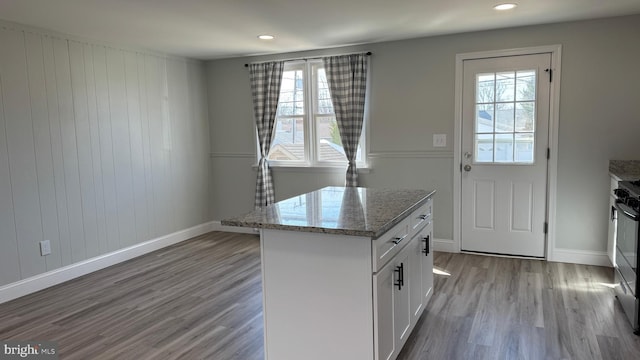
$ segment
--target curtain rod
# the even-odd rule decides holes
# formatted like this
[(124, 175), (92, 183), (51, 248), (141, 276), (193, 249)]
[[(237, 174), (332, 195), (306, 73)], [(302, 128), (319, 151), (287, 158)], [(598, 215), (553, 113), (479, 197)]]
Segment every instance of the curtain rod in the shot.
[[(358, 54), (360, 53), (347, 53), (349, 54), (328, 55), (324, 56), (310, 57), (305, 57), (293, 58), (277, 60), (271, 60), (274, 61), (282, 61), (289, 62), (287, 61), (306, 60), (321, 59), (325, 57), (336, 56), (340, 56)], [(265, 61), (263, 62), (255, 62), (250, 64), (256, 64), (270, 62), (272, 61)], [(369, 56), (373, 54), (370, 51), (365, 53), (365, 55)], [(247, 67), (250, 65), (246, 62), (243, 66)]]

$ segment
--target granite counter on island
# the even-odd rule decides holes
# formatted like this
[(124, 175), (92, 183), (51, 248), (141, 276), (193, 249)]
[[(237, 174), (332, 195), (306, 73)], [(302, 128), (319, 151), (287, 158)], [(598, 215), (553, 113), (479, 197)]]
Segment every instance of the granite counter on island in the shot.
[(382, 189), (355, 187), (326, 187), (321, 189), (284, 200), (263, 209), (256, 210), (241, 216), (223, 220), (221, 225), (255, 228), (324, 233), (355, 236), (366, 236), (376, 239), (395, 225), (404, 217), (424, 203), (433, 195), (435, 191)]
[(238, 217), (223, 220), (222, 225), (260, 228), (262, 258), (265, 359), (277, 360), (300, 359), (395, 359), (418, 320), (432, 295), (433, 275), (432, 232), (432, 198), (435, 191), (361, 188), (329, 187), (294, 197)]

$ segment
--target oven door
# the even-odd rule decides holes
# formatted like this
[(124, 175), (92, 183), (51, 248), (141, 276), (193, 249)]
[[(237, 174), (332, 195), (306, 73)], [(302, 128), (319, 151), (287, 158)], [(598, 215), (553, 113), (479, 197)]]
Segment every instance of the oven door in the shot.
[(637, 282), (638, 242), (638, 231), (640, 218), (640, 214), (623, 203), (617, 203), (616, 207), (618, 211), (618, 219), (616, 239), (617, 255), (616, 264), (622, 276), (627, 283), (634, 296), (638, 296)]

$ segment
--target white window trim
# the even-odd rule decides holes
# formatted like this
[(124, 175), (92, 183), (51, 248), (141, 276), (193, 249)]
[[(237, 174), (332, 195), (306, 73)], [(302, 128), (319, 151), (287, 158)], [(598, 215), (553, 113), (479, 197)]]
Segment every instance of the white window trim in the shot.
[[(312, 111), (313, 107), (312, 102), (316, 99), (314, 85), (316, 76), (312, 65), (317, 64), (323, 65), (322, 59), (308, 59), (291, 61), (285, 64), (285, 70), (289, 70), (293, 67), (298, 67), (303, 69), (305, 78), (305, 94), (310, 94), (311, 101), (307, 101), (308, 96), (305, 97), (304, 146), (305, 159), (302, 161), (289, 161), (267, 160), (271, 168), (286, 168), (294, 171), (298, 171), (306, 169), (315, 169), (323, 172), (343, 169), (346, 171), (348, 165), (347, 161), (342, 162), (317, 160), (316, 127), (316, 122), (309, 118), (316, 116)], [(367, 137), (368, 133), (368, 83), (365, 105), (365, 110), (362, 133), (360, 140), (361, 159), (355, 163), (359, 173), (369, 173)], [(260, 150), (257, 131), (254, 123), (254, 130), (256, 143), (256, 161), (255, 168), (259, 159)]]

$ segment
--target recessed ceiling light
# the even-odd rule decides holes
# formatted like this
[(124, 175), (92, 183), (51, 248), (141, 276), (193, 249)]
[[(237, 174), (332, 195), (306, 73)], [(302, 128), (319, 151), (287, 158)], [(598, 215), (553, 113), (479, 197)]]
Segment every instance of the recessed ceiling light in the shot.
[(274, 38), (274, 36), (272, 35), (265, 34), (261, 35), (258, 35), (258, 38), (262, 40), (273, 40)]
[(497, 10), (510, 10), (516, 7), (518, 5), (515, 3), (502, 3), (504, 4), (499, 4), (494, 6), (494, 9)]

